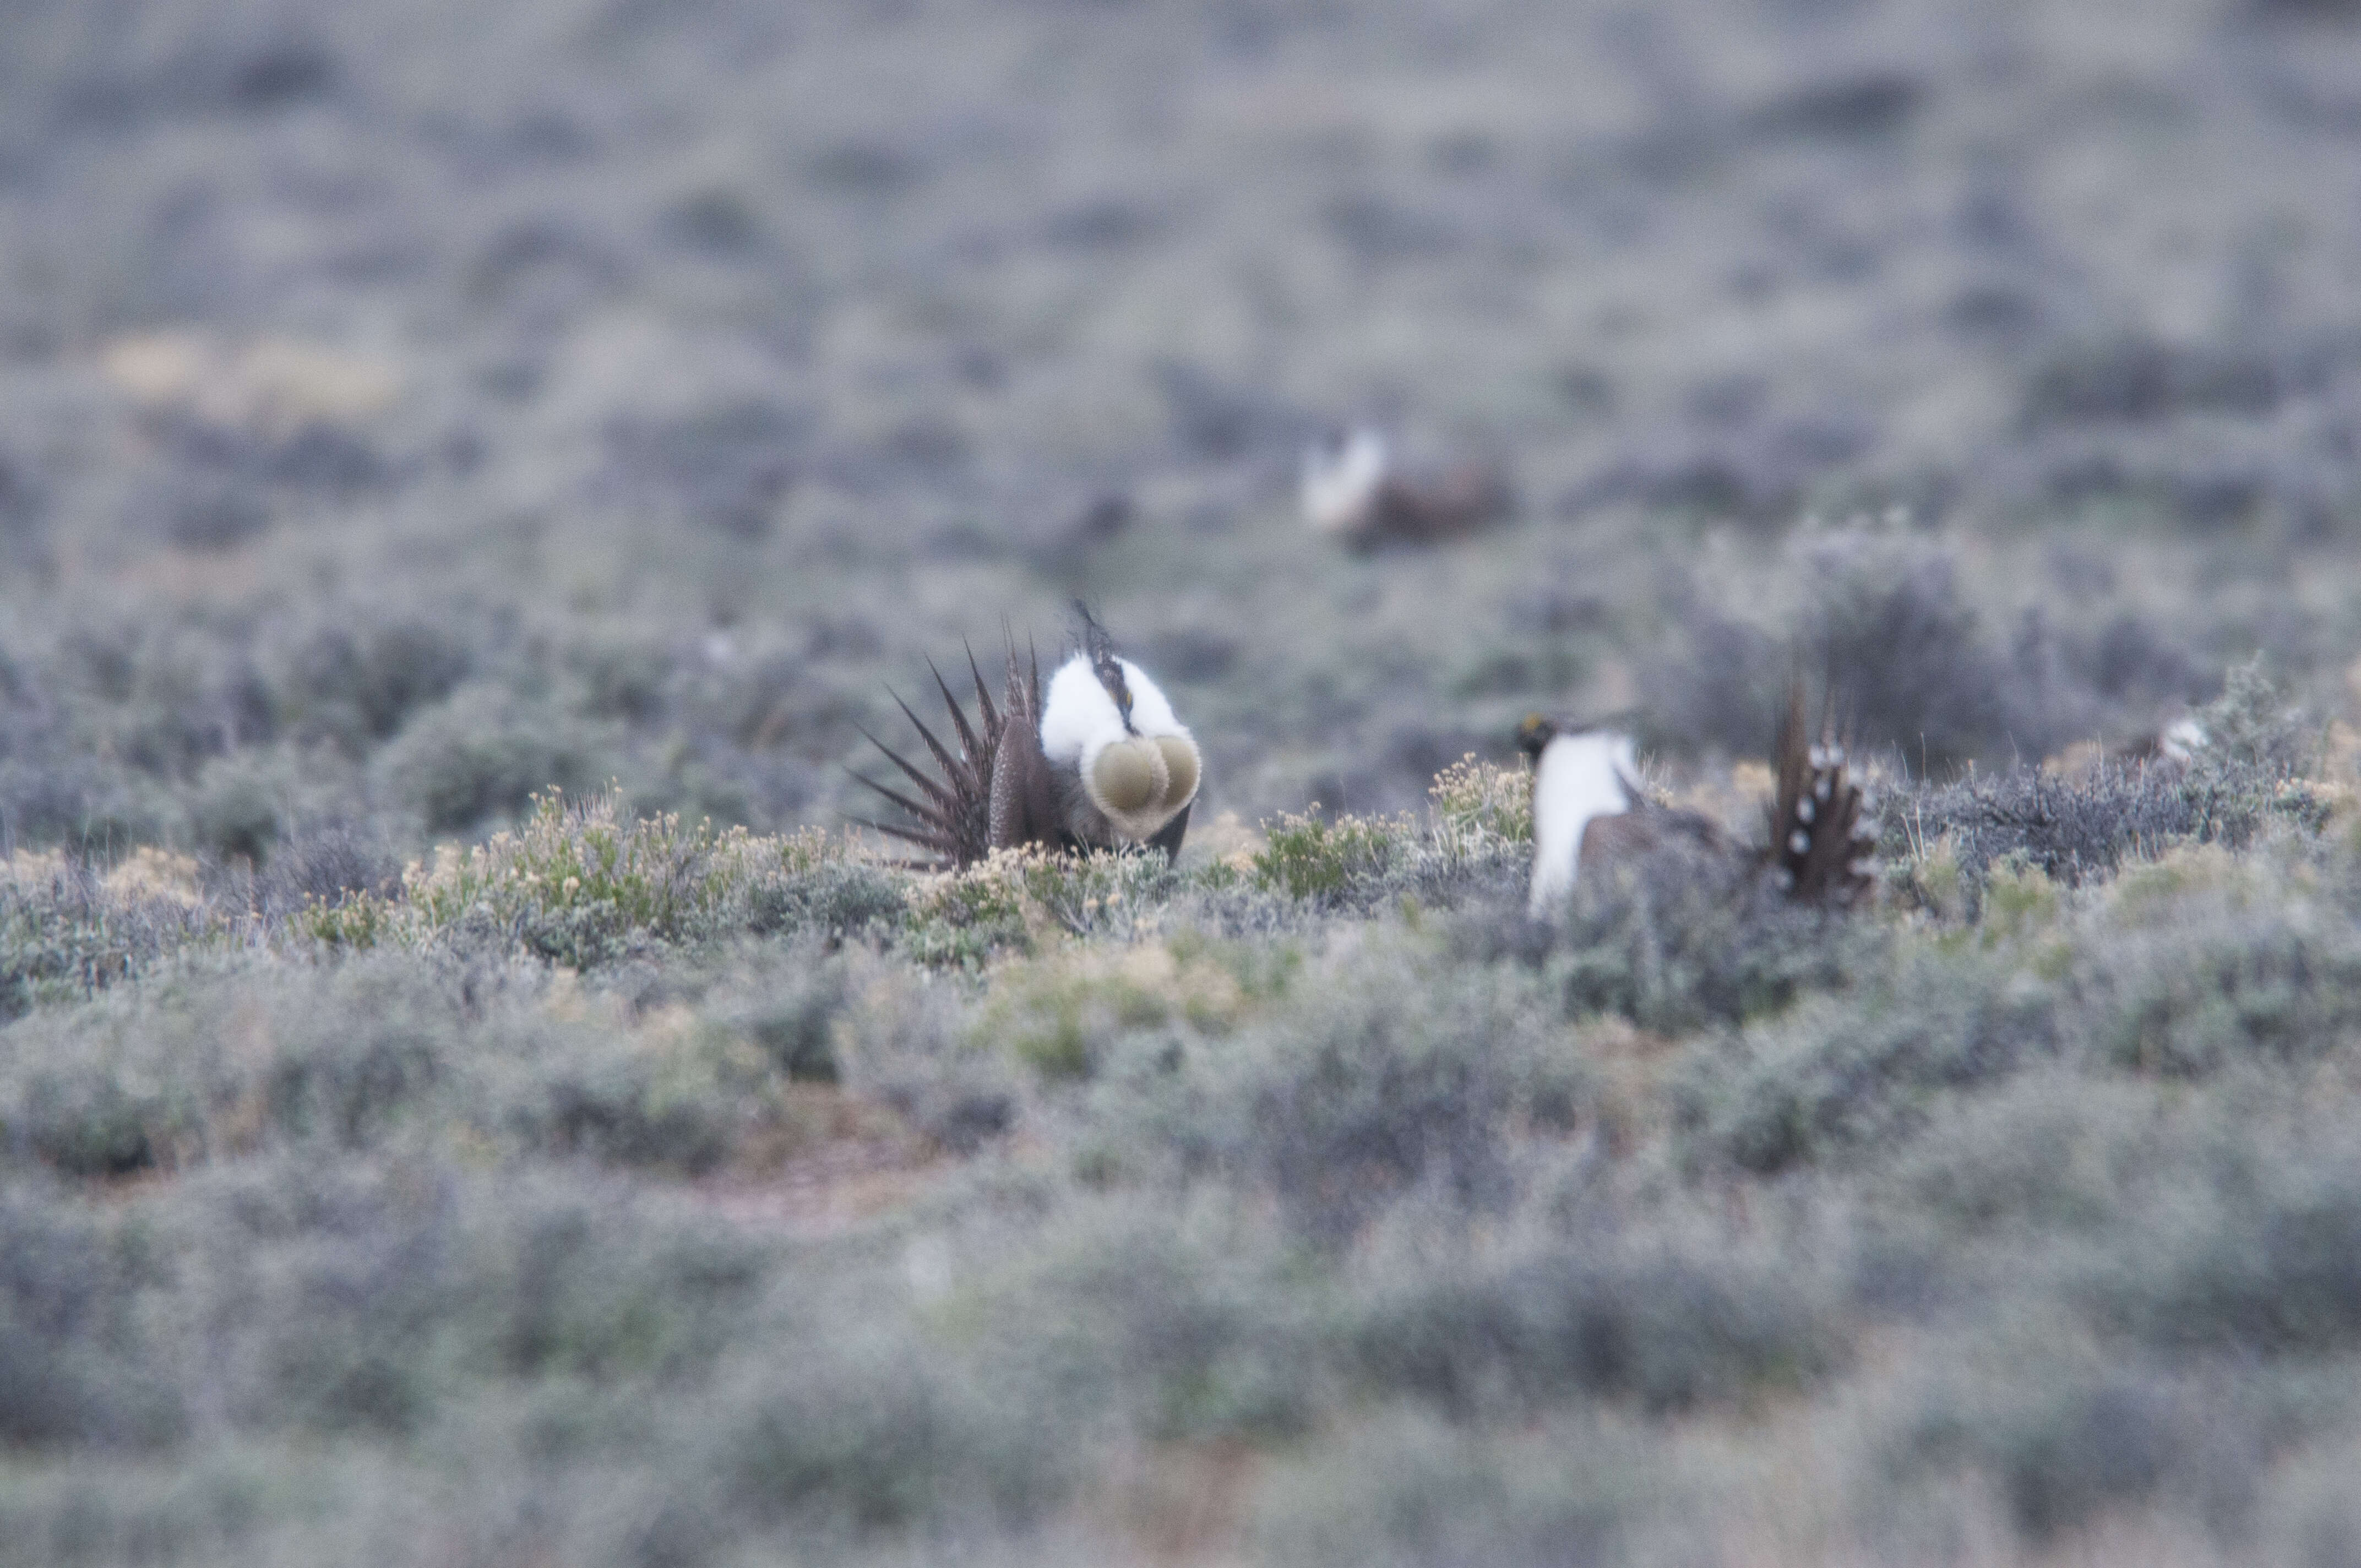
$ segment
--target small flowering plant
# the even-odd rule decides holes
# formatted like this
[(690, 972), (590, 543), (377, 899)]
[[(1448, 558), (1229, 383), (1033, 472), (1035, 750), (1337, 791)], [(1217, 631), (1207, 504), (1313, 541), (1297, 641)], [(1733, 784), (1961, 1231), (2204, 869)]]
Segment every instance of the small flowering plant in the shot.
[(1437, 774), (1429, 789), (1433, 847), (1450, 861), (1472, 861), (1502, 847), (1529, 845), (1532, 838), (1532, 772), (1526, 763), (1507, 767), (1480, 759), (1472, 751)]

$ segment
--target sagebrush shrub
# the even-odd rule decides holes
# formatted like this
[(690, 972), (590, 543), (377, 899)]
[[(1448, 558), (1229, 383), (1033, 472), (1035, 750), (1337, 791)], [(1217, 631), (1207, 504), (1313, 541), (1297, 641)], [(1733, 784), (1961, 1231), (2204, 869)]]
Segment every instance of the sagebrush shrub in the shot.
[(166, 1444), (181, 1434), (188, 1420), (187, 1391), (171, 1378), (168, 1351), (137, 1318), (143, 1298), (157, 1281), (159, 1260), (147, 1254), (137, 1229), (109, 1216), (74, 1212), (39, 1183), (24, 1183), (0, 1198), (0, 1441), (21, 1452), (71, 1447), (142, 1449)]
[(1373, 887), (1381, 888), (1387, 873), (1409, 857), (1413, 830), (1408, 818), (1377, 819), (1346, 815), (1332, 818), (1321, 817), (1316, 807), (1303, 815), (1286, 814), (1268, 828), (1266, 844), (1251, 855), (1251, 875), (1257, 885), (1325, 906), (1349, 905), (1366, 899)]
[(594, 729), (500, 687), (480, 683), (460, 687), (441, 702), (416, 714), (371, 762), (387, 796), (414, 813), (430, 833), (453, 833), (527, 810), (542, 792), (584, 789), (593, 783), (592, 762), (609, 748)]
[(1880, 802), (1881, 847), (1902, 871), (1940, 850), (1961, 874), (1965, 913), (1973, 915), (1990, 866), (2015, 859), (2068, 885), (2109, 876), (2129, 861), (2156, 857), (2178, 845), (2194, 842), (2243, 847), (2274, 821), (2315, 832), (2331, 816), (2333, 793), (2222, 753), (2186, 770), (2170, 764), (2104, 762), (2077, 776), (2030, 769), (1970, 775), (1957, 782), (1887, 792)]
[(2046, 1542), (2114, 1510), (2153, 1501), (2168, 1492), (2201, 1516), (2209, 1503), (2228, 1517), (2260, 1469), (2262, 1440), (2245, 1411), (2146, 1367), (2111, 1367), (2052, 1354), (1974, 1387), (1955, 1383), (1929, 1392), (1887, 1453), (1890, 1470), (1905, 1476), (1919, 1471), (1975, 1470), (1995, 1483), (2012, 1525), (2029, 1541)]
[(20, 852), (0, 864), (0, 1024), (43, 1004), (82, 999), (126, 979), (151, 961), (192, 946), (227, 942), (232, 924), (207, 905), (196, 887), (194, 862), (143, 849), (105, 877), (59, 851)]
[(2019, 970), (2011, 956), (1905, 950), (1883, 974), (1848, 992), (1809, 997), (1787, 1014), (1698, 1048), (1685, 1091), (1689, 1129), (1702, 1152), (1765, 1173), (1860, 1147), (1913, 1126), (1935, 1094), (2001, 1080), (2058, 1050), (2060, 1032), (2056, 988)]
[[(1659, 1430), (1589, 1411), (1515, 1431), (1469, 1430), (1411, 1406), (1379, 1406), (1326, 1444), (1290, 1454), (1258, 1500), (1250, 1532), (1258, 1563), (1301, 1568), (1417, 1568), (1434, 1563), (1482, 1563), (1501, 1568), (1553, 1568), (1618, 1562), (1648, 1530), (1687, 1505)], [(1704, 1548), (1701, 1539), (1664, 1560), (1681, 1561)]]
[(281, 721), (305, 738), (333, 740), (355, 754), (399, 731), (412, 713), (444, 698), (465, 678), (474, 660), (467, 637), (459, 630), (423, 620), (399, 620), (357, 628), (325, 624), (286, 651), (279, 684)]
[(1307, 1231), (1331, 1239), (1345, 1234), (1396, 1192), (1432, 1180), (1474, 1207), (1502, 1201), (1509, 1189), (1503, 1133), (1512, 1126), (1569, 1127), (1586, 1104), (1586, 1070), (1555, 1047), (1549, 1008), (1527, 978), (1513, 969), (1455, 970), (1404, 942), (1333, 955), (1290, 978), (1282, 1002), (1225, 1032), (1196, 1035), (1125, 1080), (1109, 1106), (1146, 1147), (1169, 1151), (1181, 1165), (1267, 1184)]
[(974, 1025), (978, 1041), (1009, 1052), (1038, 1070), (1054, 1076), (1088, 1077), (1123, 1034), (1163, 1034), (1176, 1026), (1194, 1033), (1219, 1032), (1233, 1026), (1246, 1009), (1247, 995), (1233, 970), (1212, 953), (1161, 943), (1145, 943), (1121, 949), (1075, 944), (1001, 970)]
[(1532, 774), (1529, 764), (1510, 768), (1481, 760), (1472, 752), (1437, 774), (1429, 791), (1433, 835), (1439, 851), (1450, 860), (1466, 861), (1530, 844), (1532, 838)]
[(1764, 1386), (1801, 1387), (1839, 1365), (1846, 1324), (1831, 1301), (1817, 1295), (1800, 1268), (1716, 1245), (1638, 1247), (1620, 1238), (1597, 1237), (1516, 1250), (1378, 1288), (1353, 1304), (1346, 1337), (1348, 1363), (1356, 1380), (1390, 1398), (1421, 1398), (1456, 1418), (1529, 1414), (1583, 1397), (1621, 1399), (1655, 1411), (1740, 1398)]
[(1849, 529), (1810, 542), (1805, 552), (1814, 598), (1795, 638), (1810, 668), (1821, 673), (1863, 746), (1897, 746), (1906, 759), (1927, 771), (1949, 769), (1985, 751), (1999, 739), (2007, 717), (2001, 699), (2007, 687), (2000, 660), (1982, 633), (1979, 615), (1959, 592), (1956, 564), (1949, 553), (1914, 539)]
[(2115, 1229), (2084, 1262), (2072, 1294), (2101, 1328), (2159, 1352), (2216, 1351), (2245, 1356), (2306, 1358), (2346, 1354), (2361, 1343), (2361, 1153), (2347, 1137), (2299, 1135), (2268, 1153), (2246, 1147), (2196, 1145), (2191, 1151), (2212, 1162), (2211, 1179), (2191, 1179), (2187, 1168), (2163, 1169), (2119, 1212)]
[(1542, 965), (1572, 1015), (1613, 1013), (1655, 1031), (1679, 1033), (1776, 1013), (1805, 992), (1841, 985), (1855, 969), (1872, 962), (1878, 934), (1846, 915), (1793, 904), (1748, 859), (1671, 846), (1635, 862), (1609, 866), (1578, 881), (1567, 908), (1546, 934)]
[(335, 902), (310, 903), (294, 924), (304, 935), (333, 947), (368, 947), (390, 938), (411, 945), (453, 940), (513, 948), (581, 970), (613, 961), (638, 942), (685, 942), (736, 930), (781, 931), (823, 921), (866, 922), (884, 899), (873, 884), (845, 863), (850, 846), (813, 829), (785, 839), (758, 837), (739, 827), (718, 831), (708, 820), (686, 827), (675, 815), (624, 819), (620, 798), (609, 793), (570, 803), (555, 790), (536, 795), (527, 820), (478, 846), (445, 844), (430, 861), (411, 864), (398, 894), (349, 893)]

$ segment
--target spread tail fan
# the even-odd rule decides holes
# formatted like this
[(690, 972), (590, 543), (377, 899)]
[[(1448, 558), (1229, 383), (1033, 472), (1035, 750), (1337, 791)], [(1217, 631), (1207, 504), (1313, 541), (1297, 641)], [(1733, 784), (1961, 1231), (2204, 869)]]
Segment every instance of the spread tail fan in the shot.
[(1776, 741), (1777, 780), (1774, 797), (1768, 806), (1771, 863), (1779, 869), (1789, 894), (1797, 901), (1843, 907), (1867, 893), (1872, 879), (1859, 864), (1875, 833), (1862, 819), (1863, 793), (1850, 774), (1846, 750), (1825, 711), (1816, 737), (1807, 723), (1804, 683), (1793, 679)]
[(906, 825), (863, 820), (865, 826), (934, 853), (937, 866), (964, 866), (983, 859), (994, 843), (993, 829), (996, 764), (1012, 721), (1038, 703), (1021, 704), (1012, 642), (1009, 689), (1003, 706), (995, 707), (971, 649), (968, 658), (978, 706), (978, 721), (973, 723), (931, 660), (929, 667), (949, 715), (958, 751), (947, 746), (896, 694), (895, 700), (914, 726), (941, 773), (939, 780), (863, 729), (862, 732), (917, 791), (916, 797), (855, 773), (854, 778), (908, 814)]

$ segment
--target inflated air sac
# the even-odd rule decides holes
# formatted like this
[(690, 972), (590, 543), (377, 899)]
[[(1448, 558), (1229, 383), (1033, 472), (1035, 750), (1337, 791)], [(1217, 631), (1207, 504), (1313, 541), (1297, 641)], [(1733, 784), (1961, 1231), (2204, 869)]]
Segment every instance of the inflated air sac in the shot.
[(1145, 810), (1163, 796), (1170, 780), (1163, 751), (1153, 742), (1135, 737), (1105, 746), (1092, 766), (1092, 791), (1102, 809), (1113, 814), (1134, 814)]
[(1191, 800), (1199, 784), (1199, 756), (1193, 744), (1188, 740), (1174, 736), (1163, 736), (1154, 740), (1166, 768), (1169, 783), (1159, 803), (1164, 808), (1176, 811)]

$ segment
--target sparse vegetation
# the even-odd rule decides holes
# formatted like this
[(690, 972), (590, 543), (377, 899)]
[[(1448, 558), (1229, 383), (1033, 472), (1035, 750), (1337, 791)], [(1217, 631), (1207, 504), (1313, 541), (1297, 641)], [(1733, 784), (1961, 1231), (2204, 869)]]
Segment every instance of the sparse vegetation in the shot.
[[(2357, 467), (2352, 0), (2204, 0), (2111, 13), (1927, 0), (1334, 5), (282, 4), (0, 5), (0, 1558), (38, 1568), (1301, 1565), (1703, 1568), (1846, 1563), (2331, 1568), (2361, 1540), (2361, 855)], [(1206, 755), (1183, 854), (1006, 855), (941, 875), (854, 827), (865, 729), (920, 754), (895, 702), (1036, 638), (1046, 663), (1078, 592), (1167, 689)], [(1652, 794), (1753, 834), (1777, 696), (1800, 665), (1876, 788), (1878, 896), (1842, 918), (1795, 909), (1735, 860), (1675, 853), (1587, 875), (1559, 920), (1526, 918), (1532, 783), (1506, 740), (1526, 711), (1633, 727)], [(1345, 557), (1299, 525), (1288, 480), (1305, 441), (1373, 415), (1413, 468), (1466, 456), (1514, 478), (1515, 514), (1454, 548)]]
[[(2264, 1495), (2275, 1444), (2330, 1453), (2361, 1418), (2345, 1105), (2361, 860), (2325, 810), (2265, 811), (2237, 846), (2200, 820), (2132, 832), (2155, 783), (2078, 797), (2098, 855), (2055, 880), (2021, 844), (1988, 860), (1966, 898), (1953, 786), (1898, 789), (1896, 812), (1956, 824), (1850, 919), (1791, 909), (1737, 862), (1672, 852), (1588, 880), (1552, 927), (1521, 914), (1522, 775), (1463, 762), (1436, 779), (1431, 820), (1293, 817), (1265, 826), (1267, 849), (1176, 872), (1158, 855), (1004, 856), (954, 875), (899, 870), (851, 838), (763, 837), (544, 794), (518, 828), (440, 851), (388, 886), (231, 918), (185, 860), (148, 852), (103, 875), (54, 852), (12, 862), (27, 931), (90, 948), (137, 916), (102, 968), (26, 964), (19, 1018), (0, 1030), (3, 1363), (16, 1461), (0, 1498), (21, 1540), (160, 1530), (200, 1555), (306, 1541), (304, 1518), (263, 1501), (228, 1524), (187, 1500), (325, 1442), (352, 1500), (413, 1484), (400, 1445), (471, 1433), (493, 1475), (599, 1456), (622, 1490), (563, 1502), (555, 1537), (714, 1560), (734, 1541), (793, 1539), (858, 1557), (917, 1531), (1042, 1541), (1134, 1486), (1110, 1452), (1284, 1452), (1289, 1475), (1375, 1463), (1419, 1509), (1359, 1511), (1355, 1486), (1277, 1481), (1224, 1530), (1278, 1552), (1325, 1530), (1408, 1562), (1455, 1542), (1525, 1560), (1562, 1529), (1675, 1552), (1750, 1518), (1704, 1434), (1787, 1409), (1839, 1422), (1828, 1482), (1876, 1501), (1846, 1528), (1905, 1546), (1980, 1475), (2005, 1528), (2037, 1544), (2133, 1508), (2250, 1544), (2281, 1540)], [(831, 1168), (925, 1188), (928, 1201), (839, 1247), (791, 1196)], [(1655, 1478), (1562, 1487), (1537, 1456), (1613, 1431), (1661, 1455)], [(2045, 1355), (2013, 1363), (1978, 1315), (1936, 1310), (2002, 1292), (2053, 1325)], [(2336, 790), (2273, 767), (2268, 731), (2207, 787), (2327, 801)], [(77, 1502), (57, 1466), (103, 1456), (104, 1500)], [(1858, 1359), (1862, 1336), (1901, 1337), (1900, 1364)]]

